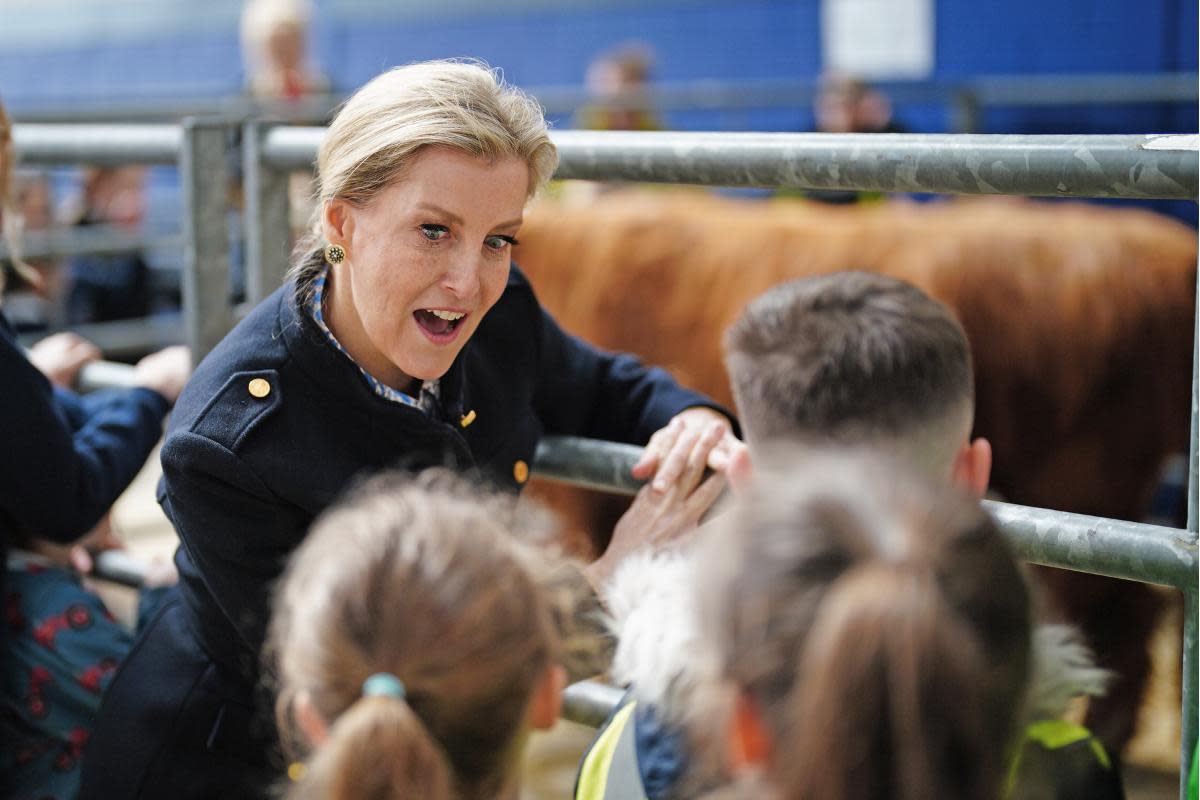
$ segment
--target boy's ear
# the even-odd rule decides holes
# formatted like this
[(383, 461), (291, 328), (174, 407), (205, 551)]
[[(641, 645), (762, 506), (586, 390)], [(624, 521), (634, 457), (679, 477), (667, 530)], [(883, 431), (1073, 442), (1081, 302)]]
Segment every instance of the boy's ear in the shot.
[(985, 494), (989, 484), (992, 465), (992, 449), (989, 441), (985, 438), (980, 437), (964, 445), (955, 460), (952, 478), (954, 483), (977, 497), (982, 498)]
[(557, 722), (561, 712), (563, 701), (563, 693), (568, 681), (566, 669), (558, 664), (552, 664), (546, 668), (534, 689), (527, 715), (530, 726), (535, 729), (546, 730), (553, 727)]
[(734, 703), (733, 713), (730, 720), (728, 755), (732, 774), (736, 775), (745, 771), (765, 766), (769, 760), (771, 747), (770, 738), (763, 719), (756, 704), (742, 692), (738, 690)]
[(297, 724), (308, 739), (313, 749), (322, 746), (328, 738), (328, 729), (324, 720), (316, 709), (309, 694), (306, 690), (300, 690), (293, 701), (293, 714)]

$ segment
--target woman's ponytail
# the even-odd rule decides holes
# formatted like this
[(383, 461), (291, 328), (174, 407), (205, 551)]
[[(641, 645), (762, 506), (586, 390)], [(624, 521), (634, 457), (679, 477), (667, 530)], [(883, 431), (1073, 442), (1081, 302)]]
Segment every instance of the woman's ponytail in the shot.
[(795, 686), (786, 704), (783, 730), (788, 732), (777, 776), (784, 796), (812, 800), (835, 800), (852, 797), (915, 800), (933, 797), (952, 797), (964, 800), (995, 800), (1001, 774), (996, 755), (1004, 749), (1004, 731), (988, 731), (986, 710), (978, 703), (979, 681), (988, 672), (978, 642), (946, 601), (933, 575), (895, 565), (873, 562), (854, 567), (835, 582), (824, 599), (805, 648), (801, 651)]
[(456, 796), (451, 768), (443, 752), (414, 711), (404, 699), (386, 696), (372, 696), (359, 699), (336, 720), (329, 732), (329, 737), (305, 766), (287, 796), (289, 800), (398, 800), (402, 798), (419, 798), (431, 800), (450, 800)]

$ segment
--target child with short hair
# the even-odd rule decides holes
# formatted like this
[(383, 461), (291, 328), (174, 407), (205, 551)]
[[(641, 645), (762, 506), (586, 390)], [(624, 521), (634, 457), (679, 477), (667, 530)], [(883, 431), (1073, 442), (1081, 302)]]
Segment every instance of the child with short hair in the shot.
[[(993, 456), (987, 439), (971, 438), (974, 415), (974, 375), (968, 339), (950, 310), (911, 284), (881, 274), (847, 271), (785, 282), (751, 301), (725, 335), (725, 360), (747, 445), (756, 469), (781, 450), (785, 460), (807, 450), (857, 448), (887, 455), (898, 469), (956, 485), (979, 498), (987, 489)], [(691, 552), (634, 555), (615, 572), (604, 594), (618, 638), (611, 677), (632, 689), (583, 761), (575, 795), (582, 800), (603, 799), (609, 781), (635, 786), (632, 796), (659, 800), (680, 796), (680, 781), (703, 768), (688, 757), (686, 743), (679, 734), (699, 678), (692, 654), (698, 640), (686, 587), (695, 581)], [(1081, 693), (1101, 694), (1108, 675), (1095, 669), (1073, 632), (1040, 636), (1039, 663), (1070, 661), (1067, 681)], [(1090, 755), (1100, 744), (1079, 728), (1070, 741), (1084, 743), (1082, 758), (1108, 793), (1091, 797), (1122, 797), (1116, 765)], [(658, 505), (661, 518), (701, 493), (681, 484), (698, 476), (682, 475), (674, 497), (643, 488), (628, 517), (633, 518), (641, 506)], [(750, 461), (737, 460), (728, 473), (735, 487), (749, 480)], [(623, 734), (634, 739), (631, 748), (612, 747)], [(1042, 704), (1037, 713), (1057, 715), (1063, 710)], [(1050, 797), (1072, 797), (1070, 790)]]
[(518, 760), (529, 730), (554, 725), (568, 674), (561, 664), (565, 654), (585, 652), (588, 641), (565, 642), (560, 620), (579, 618), (579, 608), (595, 599), (581, 570), (573, 581), (564, 578), (563, 562), (526, 540), (542, 523), (517, 518), (511, 499), (482, 495), (440, 470), (415, 477), (385, 476), (374, 480), (320, 517), (293, 558), (276, 593), (268, 649), (278, 673), (277, 719), (287, 745), (310, 752), (306, 760), (289, 768), (291, 798), (491, 798), (515, 796)]

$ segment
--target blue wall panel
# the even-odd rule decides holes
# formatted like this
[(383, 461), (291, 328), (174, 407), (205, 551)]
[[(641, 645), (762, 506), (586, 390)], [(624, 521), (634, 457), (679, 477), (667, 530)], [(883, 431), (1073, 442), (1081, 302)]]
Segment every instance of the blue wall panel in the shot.
[[(581, 84), (589, 60), (599, 51), (631, 38), (646, 42), (657, 52), (657, 75), (661, 80), (811, 78), (821, 69), (820, 0), (479, 0), (316, 0), (313, 53), (337, 90), (349, 91), (389, 66), (427, 58), (474, 55), (502, 68), (511, 82), (528, 87)], [(101, 14), (93, 0), (46, 0), (38, 7), (0, 9), (0, 95), (17, 110), (39, 106), (60, 108), (234, 94), (244, 82), (237, 35), (239, 0), (108, 0)], [(964, 78), (976, 75), (1189, 71), (1197, 69), (1197, 1), (1187, 0), (935, 0), (935, 78)], [(984, 129), (998, 133), (1196, 131), (1196, 107), (1188, 105), (994, 109), (983, 114)], [(780, 109), (744, 112), (671, 112), (665, 116), (669, 126), (686, 129), (804, 130), (812, 125), (810, 108)], [(913, 131), (945, 131), (951, 120), (945, 107), (898, 107), (900, 121)]]

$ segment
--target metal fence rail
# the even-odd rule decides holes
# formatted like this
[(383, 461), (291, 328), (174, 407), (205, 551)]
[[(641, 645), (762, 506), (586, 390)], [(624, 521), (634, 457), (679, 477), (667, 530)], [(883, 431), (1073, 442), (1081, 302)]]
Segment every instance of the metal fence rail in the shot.
[(232, 130), (226, 123), (188, 118), (182, 125), (75, 125), (19, 124), (12, 128), (18, 163), (43, 165), (80, 164), (115, 166), (130, 164), (174, 164), (179, 167), (184, 191), (183, 247), (184, 255), (184, 298), (186, 339), (197, 361), (227, 333), (232, 323), (229, 300), (228, 183), (226, 140)]
[[(705, 133), (597, 131), (559, 131), (551, 134), (561, 157), (556, 178), (615, 180), (733, 186), (872, 191), (1164, 199), (1196, 199), (1200, 137), (1193, 135), (1041, 135)], [(268, 132), (261, 145), (264, 164), (277, 169), (310, 169), (325, 128), (280, 126)]]
[[(1019, 557), (1033, 563), (1184, 589), (1196, 581), (1198, 565), (1197, 545), (1184, 530), (985, 500), (984, 504)], [(548, 436), (539, 443), (532, 472), (545, 479), (628, 495), (635, 493), (643, 482), (631, 478), (630, 471), (643, 449), (633, 445), (571, 437)]]
[[(1181, 781), (1185, 781), (1196, 738), (1197, 693), (1197, 583), (1200, 573), (1196, 529), (1196, 417), (1194, 412), (1188, 529), (1177, 529), (992, 501), (983, 501), (1017, 556), (1032, 563), (1171, 587), (1181, 590), (1184, 599), (1183, 680)], [(634, 494), (642, 483), (629, 475), (643, 448), (631, 445), (575, 437), (543, 437), (537, 449), (532, 471), (541, 478), (628, 495)], [(586, 706), (577, 721), (584, 722), (598, 711)]]

